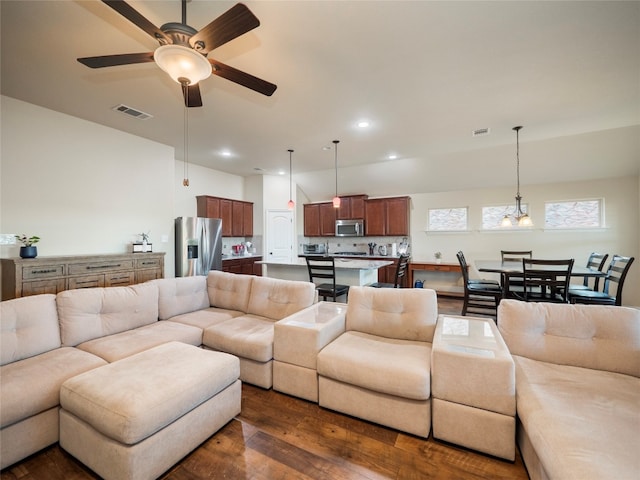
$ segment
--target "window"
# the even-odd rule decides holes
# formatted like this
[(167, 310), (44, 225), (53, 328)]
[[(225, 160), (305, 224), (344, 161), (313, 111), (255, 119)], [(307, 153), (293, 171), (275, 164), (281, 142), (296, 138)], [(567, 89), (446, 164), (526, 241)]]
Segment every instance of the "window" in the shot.
[[(505, 215), (512, 216), (514, 213), (516, 208), (515, 203), (511, 205), (490, 206), (482, 208), (482, 229), (487, 230), (504, 230), (505, 228), (500, 225)], [(521, 204), (522, 213), (528, 213), (528, 204)], [(519, 228), (516, 224), (511, 228)]]
[(603, 202), (600, 198), (595, 200), (579, 200), (555, 202), (545, 202), (545, 228), (552, 229), (600, 228), (603, 226), (602, 215), (602, 206)]
[(468, 210), (466, 206), (461, 208), (449, 208), (429, 209), (428, 230), (431, 231), (466, 231), (468, 227), (467, 226)]

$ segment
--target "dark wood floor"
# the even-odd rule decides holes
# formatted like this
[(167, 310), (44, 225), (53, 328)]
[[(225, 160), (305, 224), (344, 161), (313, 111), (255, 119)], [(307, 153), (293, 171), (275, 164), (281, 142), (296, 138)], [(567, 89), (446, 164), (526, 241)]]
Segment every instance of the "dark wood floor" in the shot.
[[(524, 480), (528, 477), (519, 454), (513, 463), (491, 457), (429, 438), (423, 439), (337, 413), (320, 407), (316, 404), (276, 392), (243, 384), (242, 413), (165, 474), (162, 478), (176, 480), (217, 479), (285, 480), (315, 479), (348, 480), (411, 479), (495, 479)], [(47, 480), (92, 479), (98, 478), (58, 446), (54, 445), (1, 472), (0, 479)], [(441, 313), (459, 314), (461, 301), (452, 299), (443, 299), (439, 302)]]

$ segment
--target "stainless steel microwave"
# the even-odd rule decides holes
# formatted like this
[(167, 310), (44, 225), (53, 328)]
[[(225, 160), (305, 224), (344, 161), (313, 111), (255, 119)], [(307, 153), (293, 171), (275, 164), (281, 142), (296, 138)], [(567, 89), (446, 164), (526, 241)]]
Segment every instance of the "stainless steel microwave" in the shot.
[(335, 231), (335, 235), (339, 237), (353, 237), (364, 236), (364, 220), (360, 219), (351, 219), (349, 220), (336, 220)]

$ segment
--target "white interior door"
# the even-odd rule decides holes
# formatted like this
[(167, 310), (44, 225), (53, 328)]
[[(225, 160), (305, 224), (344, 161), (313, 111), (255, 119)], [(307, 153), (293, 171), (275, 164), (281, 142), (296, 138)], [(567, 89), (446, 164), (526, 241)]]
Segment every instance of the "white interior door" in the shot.
[(293, 258), (294, 237), (293, 212), (288, 210), (267, 210), (265, 260), (283, 262), (291, 262)]

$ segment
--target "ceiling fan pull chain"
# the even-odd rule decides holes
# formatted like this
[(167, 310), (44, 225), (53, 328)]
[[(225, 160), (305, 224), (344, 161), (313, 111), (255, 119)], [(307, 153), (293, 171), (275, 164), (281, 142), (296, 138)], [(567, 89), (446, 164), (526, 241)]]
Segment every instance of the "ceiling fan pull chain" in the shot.
[(188, 140), (188, 108), (185, 104), (184, 109), (184, 119), (183, 126), (184, 124), (183, 138), (184, 146), (183, 144), (184, 160), (184, 173), (183, 186), (189, 187), (188, 161), (188, 147), (189, 149)]

